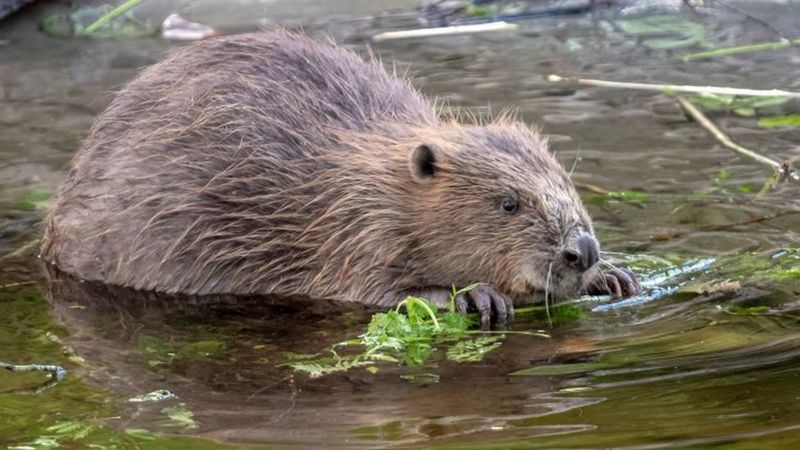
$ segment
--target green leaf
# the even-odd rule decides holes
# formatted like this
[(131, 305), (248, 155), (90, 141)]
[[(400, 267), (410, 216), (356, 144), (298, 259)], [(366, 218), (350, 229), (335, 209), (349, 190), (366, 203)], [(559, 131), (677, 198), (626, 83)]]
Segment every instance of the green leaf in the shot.
[(433, 373), (421, 373), (417, 374), (409, 374), (401, 375), (400, 378), (407, 381), (411, 383), (420, 384), (434, 384), (439, 383), (440, 379), (440, 375)]
[(647, 193), (639, 191), (613, 191), (605, 194), (590, 195), (586, 197), (586, 202), (588, 203), (601, 205), (616, 201), (622, 201), (634, 203), (638, 203), (646, 201), (650, 198)]
[(734, 108), (733, 111), (736, 114), (740, 116), (747, 117), (753, 117), (756, 115), (756, 111), (754, 108), (746, 107), (741, 107), (739, 108)]
[(178, 351), (176, 357), (183, 359), (199, 359), (219, 356), (223, 354), (226, 346), (223, 342), (215, 340), (203, 340), (183, 345)]
[(769, 312), (769, 306), (759, 306), (745, 307), (736, 305), (728, 309), (728, 312), (734, 315), (740, 315), (744, 316), (753, 315), (761, 315), (765, 314)]
[(180, 426), (187, 429), (195, 429), (199, 427), (199, 425), (194, 419), (194, 414), (188, 409), (184, 403), (183, 403), (162, 409), (162, 413), (166, 415), (176, 426)]
[(476, 325), (476, 322), (466, 315), (453, 312), (447, 312), (440, 317), (440, 322), (443, 326), (442, 334), (457, 334), (462, 333), (468, 330), (470, 326)]
[(735, 98), (733, 95), (709, 93), (702, 93), (698, 95), (689, 97), (691, 103), (700, 107), (707, 111), (724, 111), (731, 107)]
[(731, 177), (731, 173), (727, 170), (723, 169), (718, 171), (714, 177), (714, 180), (720, 182), (718, 181), (723, 181), (728, 179)]
[(18, 199), (14, 204), (14, 209), (24, 211), (46, 210), (48, 203), (48, 201), (52, 194), (52, 191), (48, 189), (39, 189), (28, 192)]
[(762, 128), (794, 127), (800, 126), (800, 114), (788, 114), (788, 115), (764, 117), (757, 122), (757, 125)]
[(748, 98), (751, 100), (750, 106), (754, 108), (763, 108), (783, 105), (789, 101), (791, 97), (783, 96), (773, 96), (771, 97), (752, 97)]
[(144, 429), (136, 429), (130, 428), (132, 429), (125, 429), (125, 433), (133, 437), (138, 440), (152, 441), (157, 438), (148, 430)]
[(60, 422), (47, 428), (45, 430), (68, 439), (75, 440), (79, 440), (85, 438), (93, 431), (94, 427), (78, 421), (67, 421), (63, 422)]
[[(314, 378), (363, 366), (371, 373), (378, 370), (375, 364), (381, 362), (400, 363), (411, 366), (425, 365), (438, 348), (450, 346), (445, 355), (450, 359), (457, 362), (479, 361), (487, 353), (501, 344), (502, 336), (472, 338), (469, 328), (476, 323), (471, 317), (453, 312), (437, 312), (434, 306), (424, 299), (416, 297), (407, 297), (392, 311), (374, 314), (365, 332), (356, 339), (349, 339), (332, 345), (325, 356), (307, 355), (300, 359), (294, 358), (280, 365), (285, 366)], [(520, 332), (518, 333), (541, 337), (541, 334)], [(461, 290), (472, 289), (474, 285)], [(453, 288), (453, 293), (460, 292)]]
[(482, 6), (471, 4), (469, 4), (467, 8), (467, 15), (475, 17), (485, 17), (491, 15), (491, 11), (489, 8)]
[(607, 194), (608, 197), (614, 199), (622, 200), (630, 202), (641, 202), (645, 201), (649, 199), (649, 195), (646, 193), (638, 191), (614, 191)]
[(702, 93), (695, 96), (689, 97), (689, 101), (707, 111), (714, 112), (731, 110), (736, 114), (747, 117), (751, 117), (756, 115), (758, 109), (783, 105), (789, 100), (789, 97), (783, 96), (761, 97), (736, 97), (732, 95), (708, 93)]
[(316, 358), (320, 356), (320, 353), (310, 354), (304, 354), (289, 352), (282, 352), (281, 355), (283, 358), (294, 361), (301, 360), (307, 360)]

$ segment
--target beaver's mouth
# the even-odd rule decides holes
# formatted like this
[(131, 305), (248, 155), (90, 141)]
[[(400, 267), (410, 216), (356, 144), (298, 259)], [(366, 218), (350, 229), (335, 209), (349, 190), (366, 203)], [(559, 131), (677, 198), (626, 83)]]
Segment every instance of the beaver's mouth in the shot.
[(519, 283), (510, 290), (515, 294), (520, 296), (545, 295), (549, 298), (556, 299), (562, 299), (574, 297), (580, 292), (584, 285), (582, 277), (578, 274), (561, 267), (553, 266), (542, 275), (534, 272), (535, 276), (522, 276)]

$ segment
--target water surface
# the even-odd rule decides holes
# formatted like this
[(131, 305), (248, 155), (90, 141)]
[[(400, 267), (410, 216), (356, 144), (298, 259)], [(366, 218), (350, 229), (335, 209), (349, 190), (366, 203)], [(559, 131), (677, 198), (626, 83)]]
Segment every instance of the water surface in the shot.
[[(653, 50), (600, 15), (552, 18), (522, 24), (518, 32), (389, 42), (371, 46), (386, 62), (410, 73), (416, 86), (452, 109), (483, 115), (513, 107), (523, 120), (540, 124), (565, 167), (574, 167), (574, 180), (610, 191), (645, 192), (643, 201), (616, 201), (583, 191), (605, 250), (679, 261), (713, 257), (712, 267), (686, 281), (691, 287), (656, 301), (591, 310), (579, 322), (552, 328), (539, 317), (523, 316), (514, 325), (515, 330), (547, 329), (552, 339), (511, 335), (481, 363), (455, 364), (440, 356), (422, 368), (386, 364), (375, 374), (360, 370), (311, 380), (280, 366), (282, 352), (313, 353), (362, 332), (370, 312), (282, 302), (174, 299), (132, 293), (65, 279), (42, 283), (35, 257), (13, 256), (0, 263), (0, 360), (21, 363), (59, 363), (70, 371), (64, 382), (37, 395), (29, 392), (43, 381), (43, 375), (0, 373), (0, 444), (44, 447), (50, 440), (77, 447), (89, 444), (127, 447), (192, 448), (247, 444), (276, 448), (742, 448), (789, 448), (800, 444), (800, 349), (798, 265), (797, 242), (800, 237), (796, 186), (781, 186), (764, 196), (755, 195), (770, 172), (716, 144), (702, 129), (687, 120), (673, 99), (658, 93), (556, 85), (545, 80), (552, 73), (613, 80), (800, 90), (797, 48), (688, 63), (679, 57), (692, 49)], [(37, 236), (42, 213), (35, 198), (46, 197), (65, 176), (67, 163), (96, 116), (120, 86), (175, 45), (156, 38), (113, 40), (48, 38), (34, 28), (44, 9), (31, 9), (3, 25), (0, 49), (0, 254), (12, 254)], [(371, 34), (415, 23), (406, 16), (363, 17), (376, 12), (376, 5), (350, 1), (340, 10), (306, 1), (297, 12), (280, 2), (272, 6), (277, 19), (305, 22), (309, 34), (327, 33), (360, 50)], [(703, 25), (710, 43), (721, 46), (775, 39), (774, 32), (729, 11), (694, 12), (667, 8), (640, 12), (649, 16), (668, 13)], [(799, 155), (797, 129), (759, 129), (755, 119), (722, 113), (712, 117), (739, 142), (778, 159)], [(758, 15), (778, 29), (792, 31), (800, 16), (797, 8), (759, 2)], [(222, 18), (200, 8), (194, 14), (238, 31), (256, 27), (256, 18)], [(179, 398), (151, 404), (129, 403), (132, 397), (166, 387)], [(703, 288), (701, 283), (724, 278), (742, 283), (738, 289)], [(408, 375), (438, 374), (438, 382), (409, 382)], [(760, 114), (796, 112), (795, 102)], [(778, 264), (786, 270), (777, 275), (770, 270)], [(509, 375), (528, 368), (527, 376)]]

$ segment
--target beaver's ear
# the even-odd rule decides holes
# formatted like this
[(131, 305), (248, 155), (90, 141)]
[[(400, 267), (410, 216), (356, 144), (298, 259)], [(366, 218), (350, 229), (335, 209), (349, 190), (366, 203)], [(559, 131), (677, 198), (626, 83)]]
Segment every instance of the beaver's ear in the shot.
[(409, 166), (412, 177), (416, 180), (423, 182), (432, 180), (437, 175), (437, 160), (436, 153), (431, 145), (423, 144), (418, 146), (412, 151), (409, 162)]

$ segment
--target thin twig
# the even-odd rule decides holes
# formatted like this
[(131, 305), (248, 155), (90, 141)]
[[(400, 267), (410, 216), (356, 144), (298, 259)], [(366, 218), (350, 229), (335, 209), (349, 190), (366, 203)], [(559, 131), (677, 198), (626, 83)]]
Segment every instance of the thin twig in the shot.
[(0, 256), (0, 260), (4, 260), (17, 258), (28, 255), (37, 249), (37, 247), (40, 243), (40, 238), (30, 240), (17, 249), (5, 255)]
[(548, 75), (548, 80), (552, 82), (568, 82), (586, 85), (602, 87), (631, 89), (657, 91), (668, 93), (684, 92), (695, 93), (710, 93), (730, 95), (748, 96), (769, 97), (782, 96), (796, 98), (800, 98), (800, 92), (795, 92), (776, 89), (764, 90), (748, 89), (714, 86), (676, 85), (662, 84), (640, 83), (621, 82), (591, 79), (586, 79), (570, 77), (564, 77), (554, 74)]
[(56, 365), (31, 364), (29, 365), (19, 365), (11, 364), (0, 361), (0, 368), (8, 370), (12, 372), (20, 372), (43, 371), (48, 373), (50, 377), (50, 380), (32, 392), (38, 394), (54, 386), (63, 379), (67, 372), (62, 366)]
[(600, 186), (594, 184), (575, 181), (573, 183), (576, 188), (587, 191), (597, 194), (604, 195), (608, 195), (611, 191)]
[[(775, 180), (773, 185), (788, 179), (795, 181), (800, 180), (800, 173), (794, 169), (793, 164), (794, 159), (779, 161), (769, 158), (735, 143), (715, 125), (696, 107), (687, 100), (678, 95), (677, 99), (684, 111), (688, 114), (722, 144), (726, 147), (742, 155), (750, 158), (773, 169), (774, 173), (773, 179)], [(769, 183), (767, 183), (764, 189), (769, 189)]]
[(771, 159), (739, 145), (734, 142), (704, 115), (698, 108), (682, 97), (678, 96), (677, 99), (681, 106), (692, 118), (724, 146), (740, 154), (748, 157), (762, 164), (770, 167), (779, 173), (784, 165), (781, 162)]
[(373, 35), (372, 40), (376, 42), (398, 39), (426, 37), (446, 35), (474, 33), (492, 31), (511, 30), (517, 28), (517, 25), (501, 21), (494, 22), (471, 25), (459, 25), (444, 27), (427, 28), (386, 32)]
[(17, 282), (0, 285), (0, 290), (12, 288), (22, 286), (28, 285), (32, 285), (38, 283), (35, 281), (27, 281), (23, 282)]
[(795, 46), (800, 46), (800, 39), (794, 40), (784, 40), (772, 42), (766, 42), (718, 49), (687, 54), (682, 59), (687, 62), (696, 60), (719, 57), (742, 53), (747, 53), (780, 49)]
[(114, 8), (81, 31), (80, 35), (90, 35), (107, 24), (116, 17), (126, 12), (138, 4), (143, 0), (129, 0), (124, 3)]

